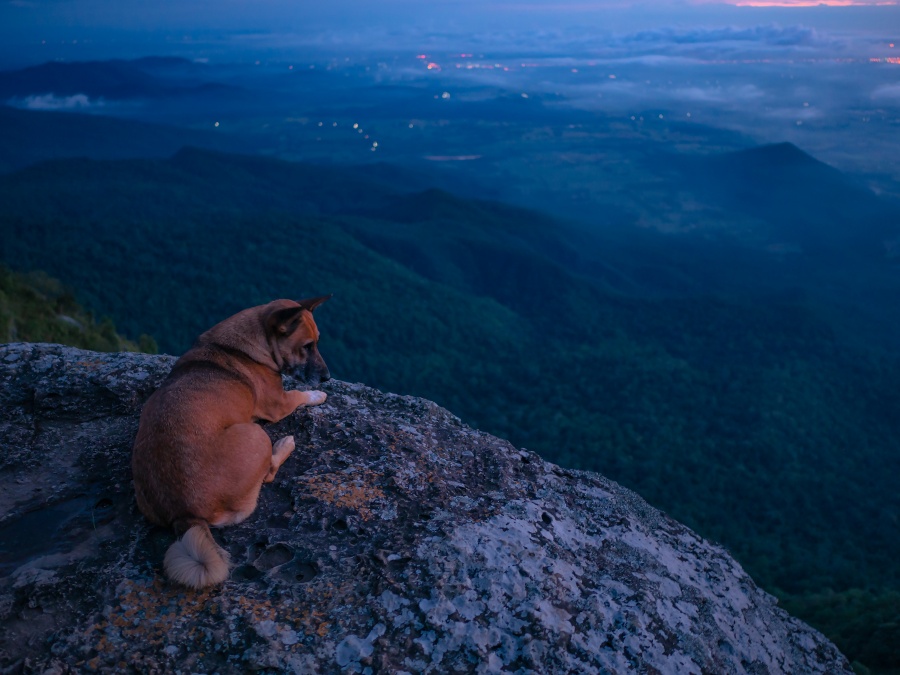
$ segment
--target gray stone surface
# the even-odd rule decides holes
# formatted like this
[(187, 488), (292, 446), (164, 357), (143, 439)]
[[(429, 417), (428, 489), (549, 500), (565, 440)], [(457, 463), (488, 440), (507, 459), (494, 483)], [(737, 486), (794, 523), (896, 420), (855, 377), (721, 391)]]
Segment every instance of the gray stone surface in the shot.
[(849, 673), (847, 662), (823, 636), (778, 608), (727, 553), (645, 503), (640, 497), (597, 474), (564, 470), (502, 440), (469, 428), (434, 403), (340, 382), (328, 382), (329, 401), (266, 428), (274, 438), (293, 433), (299, 445), (271, 485), (264, 486), (257, 512), (243, 524), (214, 533), (235, 564), (230, 580), (217, 589), (192, 593), (164, 579), (160, 564), (173, 534), (147, 525), (135, 507), (130, 476), (130, 452), (141, 404), (172, 366), (173, 358), (131, 354), (100, 354), (52, 345), (17, 344), (0, 347), (0, 667), (5, 672), (278, 673)]

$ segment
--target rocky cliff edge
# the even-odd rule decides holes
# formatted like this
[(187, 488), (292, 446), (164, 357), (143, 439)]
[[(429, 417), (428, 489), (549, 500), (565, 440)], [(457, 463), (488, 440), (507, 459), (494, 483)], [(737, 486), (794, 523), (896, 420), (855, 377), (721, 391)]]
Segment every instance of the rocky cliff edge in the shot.
[(562, 469), (504, 441), (466, 426), (450, 413), (427, 400), (382, 393), (358, 384), (329, 381), (326, 405), (300, 411), (266, 429), (273, 438), (294, 433), (299, 447), (261, 494), (258, 511), (241, 525), (215, 532), (235, 564), (229, 581), (217, 589), (192, 593), (165, 580), (160, 565), (173, 533), (149, 526), (136, 509), (130, 475), (130, 452), (142, 404), (174, 364), (173, 357), (86, 352), (53, 344), (0, 345), (0, 668), (2, 672), (279, 673), (850, 673), (846, 660), (822, 635), (780, 610), (725, 551), (645, 503), (640, 497), (599, 475)]

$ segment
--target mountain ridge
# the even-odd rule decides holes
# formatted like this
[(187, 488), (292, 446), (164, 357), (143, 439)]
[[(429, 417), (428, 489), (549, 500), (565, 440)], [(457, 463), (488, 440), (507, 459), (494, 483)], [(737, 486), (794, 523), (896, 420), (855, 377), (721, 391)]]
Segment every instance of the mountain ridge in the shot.
[(754, 220), (745, 235), (769, 246), (795, 246), (799, 252), (829, 260), (838, 260), (851, 254), (871, 258), (886, 257), (885, 242), (900, 235), (900, 207), (879, 198), (874, 192), (832, 167), (812, 157), (791, 143), (778, 143), (690, 161), (695, 167), (689, 174), (697, 193), (723, 208), (745, 214)]
[(249, 150), (243, 141), (231, 136), (205, 131), (73, 111), (29, 110), (0, 105), (0, 174), (23, 169), (41, 162), (83, 158), (102, 160), (149, 158), (169, 158), (182, 148), (189, 145), (236, 152)]
[(171, 68), (175, 67), (198, 66), (187, 60), (155, 57), (130, 60), (80, 61), (71, 62), (51, 61), (13, 71), (0, 71), (0, 98), (8, 99), (50, 94), (61, 97), (80, 94), (113, 101), (126, 101), (135, 99), (176, 97), (211, 91), (234, 92), (242, 91), (237, 87), (214, 82), (194, 81), (173, 82), (156, 76), (152, 71), (161, 67)]

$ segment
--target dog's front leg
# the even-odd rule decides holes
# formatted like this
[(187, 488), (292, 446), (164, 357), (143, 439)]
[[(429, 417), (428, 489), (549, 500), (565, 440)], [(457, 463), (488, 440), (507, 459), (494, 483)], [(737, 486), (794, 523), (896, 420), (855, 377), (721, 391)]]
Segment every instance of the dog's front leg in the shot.
[(308, 391), (299, 391), (294, 390), (286, 392), (291, 408), (290, 412), (302, 406), (315, 406), (324, 403), (327, 397), (326, 393), (318, 390)]
[(285, 418), (300, 407), (307, 406), (319, 405), (325, 401), (328, 396), (322, 391), (302, 391), (293, 390), (282, 392), (281, 396), (270, 398), (265, 405), (260, 407), (255, 414), (255, 419), (263, 419), (273, 422), (277, 422)]

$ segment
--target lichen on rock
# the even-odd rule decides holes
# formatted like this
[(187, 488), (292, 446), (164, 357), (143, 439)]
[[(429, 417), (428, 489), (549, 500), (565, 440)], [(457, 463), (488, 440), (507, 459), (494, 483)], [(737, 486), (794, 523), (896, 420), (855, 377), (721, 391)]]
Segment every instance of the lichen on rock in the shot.
[(150, 526), (135, 508), (130, 473), (130, 453), (141, 405), (171, 369), (172, 357), (131, 354), (98, 354), (55, 345), (15, 344), (0, 347), (0, 665), (11, 672), (271, 673), (846, 673), (850, 667), (835, 647), (820, 634), (778, 608), (775, 599), (761, 591), (726, 552), (646, 504), (639, 496), (596, 474), (565, 470), (473, 428), (431, 402), (337, 381), (327, 382), (328, 401), (265, 428), (274, 439), (293, 433), (299, 445), (271, 485), (264, 485), (257, 511), (243, 524), (214, 532), (234, 563), (230, 579), (220, 587), (195, 593), (165, 580), (160, 563), (174, 533)]

